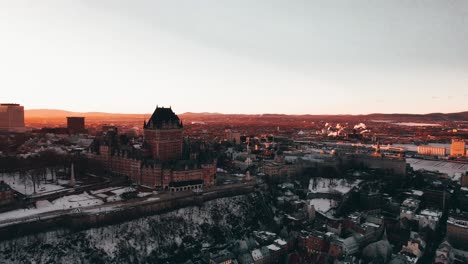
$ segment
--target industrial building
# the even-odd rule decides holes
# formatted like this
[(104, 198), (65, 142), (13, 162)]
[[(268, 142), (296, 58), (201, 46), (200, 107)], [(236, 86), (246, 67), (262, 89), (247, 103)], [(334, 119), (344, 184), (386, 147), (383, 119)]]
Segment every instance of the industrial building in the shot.
[(466, 156), (466, 141), (462, 140), (453, 139), (451, 144), (450, 153), (451, 156)]
[(441, 156), (445, 156), (447, 153), (447, 151), (445, 147), (441, 147), (425, 145), (423, 146), (418, 146), (417, 150), (418, 152), (418, 154), (425, 155)]

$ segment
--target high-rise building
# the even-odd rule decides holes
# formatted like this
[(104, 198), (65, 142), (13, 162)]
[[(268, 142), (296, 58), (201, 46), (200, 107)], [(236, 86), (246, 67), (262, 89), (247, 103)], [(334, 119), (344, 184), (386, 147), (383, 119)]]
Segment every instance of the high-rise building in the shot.
[(24, 107), (18, 104), (0, 104), (0, 131), (18, 132), (22, 132), (25, 130), (24, 117)]
[(144, 123), (144, 136), (145, 140), (151, 147), (152, 156), (156, 160), (164, 161), (180, 159), (182, 155), (183, 141), (183, 126), (178, 116), (173, 112), (171, 108), (157, 107), (150, 119)]
[(67, 117), (67, 128), (70, 134), (71, 133), (81, 133), (85, 132), (85, 117)]
[(452, 142), (450, 150), (450, 155), (453, 156), (466, 156), (466, 141), (462, 140), (453, 139)]

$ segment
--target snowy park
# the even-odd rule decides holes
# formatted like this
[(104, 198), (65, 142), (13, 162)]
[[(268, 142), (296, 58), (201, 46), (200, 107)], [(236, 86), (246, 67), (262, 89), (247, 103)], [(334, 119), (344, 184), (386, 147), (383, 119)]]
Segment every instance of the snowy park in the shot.
[(18, 173), (4, 173), (0, 174), (0, 181), (3, 181), (9, 185), (15, 191), (24, 195), (41, 194), (48, 193), (61, 190), (68, 188), (69, 180), (62, 180), (56, 179), (53, 175), (49, 170), (44, 178), (36, 181), (34, 186), (32, 177), (29, 174), (21, 175)]
[(362, 180), (342, 179), (324, 178), (320, 177), (317, 177), (310, 179), (309, 186), (309, 193), (336, 193), (344, 195), (350, 191), (355, 187), (358, 186), (361, 181)]
[(0, 213), (0, 222), (6, 220), (10, 220), (25, 217), (36, 215), (43, 213), (60, 210), (63, 210), (81, 207), (86, 207), (98, 205), (105, 203), (103, 201), (85, 192), (77, 195), (71, 195), (60, 198), (50, 202), (46, 200), (41, 200), (36, 202), (36, 206), (32, 208), (19, 209), (2, 213)]

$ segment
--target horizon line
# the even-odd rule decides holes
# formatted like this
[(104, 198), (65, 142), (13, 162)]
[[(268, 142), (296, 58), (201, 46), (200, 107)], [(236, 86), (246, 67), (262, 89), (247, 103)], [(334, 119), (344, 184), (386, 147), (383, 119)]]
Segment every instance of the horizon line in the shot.
[[(464, 111), (450, 112), (437, 112), (423, 113), (419, 113), (399, 112), (374, 112), (370, 113), (350, 114), (349, 113), (335, 114), (328, 113), (324, 114), (315, 114), (307, 113), (298, 114), (282, 113), (232, 113), (212, 112), (208, 112), (204, 111), (200, 112), (192, 112), (192, 111), (180, 113), (177, 115), (194, 114), (202, 114), (225, 115), (275, 115), (298, 116), (355, 116), (378, 115), (419, 115), (442, 114), (451, 114), (464, 113), (468, 112), (468, 110)], [(45, 108), (33, 108), (31, 109), (24, 109), (24, 111), (60, 111), (73, 113), (86, 114), (96, 114), (119, 115), (150, 115), (153, 113), (140, 113), (118, 112), (90, 111), (73, 111), (69, 110), (59, 109), (51, 108), (53, 109)]]

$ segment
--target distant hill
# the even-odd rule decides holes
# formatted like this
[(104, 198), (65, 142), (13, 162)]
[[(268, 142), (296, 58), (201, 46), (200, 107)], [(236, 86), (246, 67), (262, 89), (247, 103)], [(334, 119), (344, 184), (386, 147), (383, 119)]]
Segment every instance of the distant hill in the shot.
[(51, 109), (31, 109), (29, 110), (25, 110), (25, 118), (51, 118), (55, 119), (60, 118), (65, 118), (71, 116), (81, 116), (89, 118), (109, 117), (130, 118), (134, 117), (137, 118), (141, 118), (152, 114), (130, 114), (116, 113), (94, 112), (75, 112), (63, 110)]
[[(336, 120), (371, 120), (376, 119), (380, 120), (411, 121), (423, 122), (430, 121), (436, 122), (451, 121), (468, 121), (468, 111), (456, 113), (440, 113), (418, 114), (399, 114), (401, 113), (389, 114), (376, 113), (365, 115), (297, 115), (275, 114), (252, 114), (237, 114), (205, 113), (196, 113), (190, 112), (179, 114), (180, 119), (204, 121), (217, 121), (215, 122), (226, 121), (231, 118), (238, 119), (273, 119), (271, 120), (287, 118), (289, 119), (314, 120), (321, 120), (325, 119)], [(49, 119), (64, 119), (68, 116), (81, 116), (92, 119), (107, 118), (129, 119), (134, 118), (148, 118), (152, 113), (142, 114), (108, 113), (102, 112), (76, 112), (53, 109), (31, 109), (25, 111), (25, 119), (32, 119), (38, 118)]]
[(435, 121), (468, 121), (468, 111), (464, 111), (466, 112), (450, 113), (441, 113), (417, 114), (378, 114), (380, 113), (366, 115), (365, 117), (369, 118), (390, 119), (421, 119)]
[(32, 109), (30, 110), (25, 110), (25, 117), (27, 118), (46, 117), (62, 117), (71, 116), (75, 114), (77, 113), (63, 110), (40, 109)]

